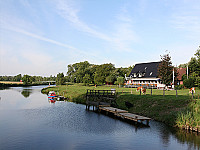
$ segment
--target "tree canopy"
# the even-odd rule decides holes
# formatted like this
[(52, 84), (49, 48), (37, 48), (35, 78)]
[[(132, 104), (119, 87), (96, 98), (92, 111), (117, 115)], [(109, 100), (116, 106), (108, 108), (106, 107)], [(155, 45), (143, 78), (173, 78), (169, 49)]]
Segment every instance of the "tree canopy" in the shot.
[(171, 82), (172, 84), (173, 78), (173, 70), (174, 68), (175, 77), (177, 77), (177, 72), (175, 67), (173, 66), (172, 65), (171, 56), (168, 54), (163, 54), (165, 55), (161, 56), (161, 62), (159, 66), (158, 67), (158, 76), (162, 81), (164, 84), (169, 85), (170, 85)]
[(115, 68), (114, 64), (109, 63), (105, 64), (97, 65), (91, 64), (87, 61), (82, 62), (68, 65), (68, 69), (66, 79), (69, 82), (83, 83), (87, 84), (91, 83), (96, 84), (98, 85), (103, 84), (106, 82), (110, 83), (114, 83), (117, 79), (119, 77), (124, 77), (126, 73), (127, 74), (131, 74), (130, 73), (133, 67), (130, 66), (129, 68)]

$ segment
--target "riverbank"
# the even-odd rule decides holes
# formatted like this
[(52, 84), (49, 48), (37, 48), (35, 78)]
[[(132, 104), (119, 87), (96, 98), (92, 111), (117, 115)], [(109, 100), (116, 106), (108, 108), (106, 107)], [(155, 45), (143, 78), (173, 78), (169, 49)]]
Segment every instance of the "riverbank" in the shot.
[(19, 82), (9, 81), (0, 81), (0, 87), (6, 88), (9, 87), (18, 87), (33, 86), (44, 85), (48, 85), (48, 83), (44, 83), (34, 82), (33, 83), (28, 85), (24, 85), (23, 82)]
[[(127, 88), (119, 88), (116, 86), (99, 86), (96, 88), (93, 86), (84, 86), (81, 84), (70, 84), (72, 85), (57, 86), (53, 87), (49, 87), (42, 90), (42, 93), (47, 93), (52, 90), (65, 97), (70, 101), (85, 104), (86, 100), (85, 96), (87, 89), (104, 90), (110, 90), (111, 88), (115, 88), (117, 92), (117, 102), (118, 108), (128, 110), (129, 112), (149, 117), (157, 121), (161, 121), (170, 126), (176, 126), (180, 128), (189, 128), (193, 130), (200, 131), (200, 101), (199, 97), (200, 93), (200, 90), (196, 90), (193, 100), (187, 89), (181, 90), (177, 90), (178, 94), (176, 97), (176, 91), (165, 91), (165, 95), (163, 97), (163, 91), (161, 90), (153, 89), (152, 94), (150, 89), (147, 89), (146, 95), (140, 95), (140, 93), (135, 91), (135, 89)], [(133, 103), (133, 107), (129, 108), (126, 107), (125, 102)]]

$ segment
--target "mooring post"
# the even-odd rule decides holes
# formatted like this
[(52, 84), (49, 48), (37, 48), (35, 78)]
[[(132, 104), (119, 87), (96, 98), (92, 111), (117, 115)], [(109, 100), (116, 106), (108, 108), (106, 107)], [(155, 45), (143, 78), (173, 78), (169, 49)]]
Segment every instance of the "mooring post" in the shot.
[(146, 120), (146, 125), (149, 126), (149, 120)]

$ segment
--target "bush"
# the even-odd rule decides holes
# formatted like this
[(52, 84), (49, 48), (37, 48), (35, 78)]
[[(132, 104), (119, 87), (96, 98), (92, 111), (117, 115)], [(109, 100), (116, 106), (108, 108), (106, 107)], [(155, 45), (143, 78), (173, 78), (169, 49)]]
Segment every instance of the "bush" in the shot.
[(185, 79), (183, 82), (184, 86), (188, 88), (190, 88), (194, 87), (194, 79), (192, 78), (188, 78), (190, 79)]
[(180, 90), (184, 88), (184, 85), (177, 85), (176, 84), (175, 89)]

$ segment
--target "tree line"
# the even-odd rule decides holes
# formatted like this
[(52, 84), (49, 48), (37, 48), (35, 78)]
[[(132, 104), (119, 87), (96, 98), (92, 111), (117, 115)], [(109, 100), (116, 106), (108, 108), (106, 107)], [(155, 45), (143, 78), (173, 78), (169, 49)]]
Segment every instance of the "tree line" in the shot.
[(0, 81), (13, 81), (18, 82), (22, 81), (24, 85), (28, 85), (34, 83), (38, 83), (42, 81), (56, 81), (56, 77), (51, 75), (52, 76), (47, 77), (37, 76), (33, 76), (25, 74), (26, 75), (17, 74), (19, 75), (13, 76), (0, 76)]
[(194, 55), (188, 63), (182, 64), (179, 65), (178, 68), (172, 65), (172, 63), (171, 58), (169, 54), (164, 54), (166, 55), (161, 56), (161, 62), (159, 66), (158, 67), (158, 77), (161, 79), (162, 83), (166, 84), (167, 85), (171, 85), (173, 81), (173, 70), (174, 72), (174, 83), (175, 81), (176, 83), (178, 74), (177, 69), (180, 68), (188, 68), (188, 77), (185, 73), (182, 77), (183, 85), (178, 85), (177, 87), (181, 89), (182, 88), (187, 87), (185, 88), (198, 87), (200, 88), (200, 46), (199, 48)]
[(189, 67), (188, 68), (188, 78), (187, 75), (183, 75), (182, 78), (184, 86), (188, 88), (195, 87), (199, 87), (200, 89), (200, 45), (199, 47), (196, 52), (195, 51), (194, 57), (192, 57), (188, 63), (183, 64), (179, 65), (179, 69), (180, 67), (185, 68)]
[(124, 78), (125, 74), (128, 74), (128, 76), (133, 68), (132, 66), (131, 66), (127, 68), (115, 68), (114, 64), (109, 63), (105, 64), (97, 65), (91, 64), (87, 61), (82, 62), (68, 65), (68, 69), (66, 77), (66, 81), (68, 82), (79, 83), (83, 83), (86, 85), (90, 84), (101, 85), (105, 83), (108, 84), (117, 84), (117, 82), (121, 81), (120, 78)]

